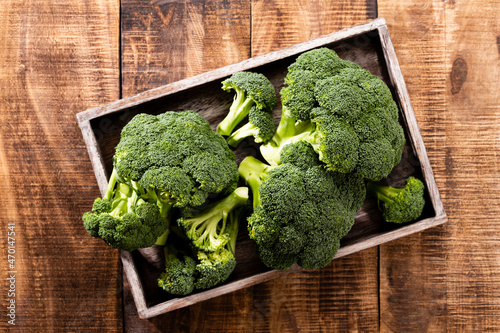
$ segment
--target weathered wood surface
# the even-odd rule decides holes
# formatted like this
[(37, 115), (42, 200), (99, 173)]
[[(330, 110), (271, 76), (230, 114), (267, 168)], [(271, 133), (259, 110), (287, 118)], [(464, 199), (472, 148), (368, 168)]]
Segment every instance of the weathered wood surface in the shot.
[[(99, 194), (75, 114), (84, 110), (119, 98), (119, 1), (66, 1), (62, 2), (6, 0), (0, 2), (0, 118), (0, 190), (1, 194), (0, 265), (0, 331), (25, 332), (75, 332), (94, 331), (117, 332), (122, 330), (122, 280), (118, 253), (89, 238), (80, 221), (81, 215), (92, 203), (93, 197)], [(7, 260), (9, 222), (15, 225), (15, 257), (14, 268)], [(8, 324), (7, 307), (11, 299), (15, 301), (15, 326)], [(9, 296), (12, 285), (6, 278), (15, 275), (15, 296)]]
[(500, 1), (412, 1), (378, 1), (379, 16), (386, 16), (414, 108), (442, 196), (449, 219), (447, 224), (380, 247), (380, 320), (382, 330), (388, 332), (500, 332), (500, 277), (499, 217), (500, 209), (499, 164), (500, 96), (498, 87), (500, 82), (500, 20)]
[[(6, 260), (0, 261), (2, 302), (0, 330), (45, 332), (50, 331), (205, 332), (383, 331), (388, 332), (500, 332), (499, 225), (500, 189), (498, 185), (500, 106), (498, 90), (500, 72), (499, 1), (386, 0), (372, 1), (214, 1), (122, 0), (120, 28), (120, 1), (55, 2), (10, 0), (0, 3), (0, 137), (0, 186), (2, 190), (1, 251), (7, 253), (7, 222), (16, 223), (16, 294), (17, 308), (16, 327), (8, 326), (6, 315)], [(118, 253), (86, 236), (79, 219), (99, 192), (74, 114), (110, 101), (133, 94), (371, 19), (378, 15), (386, 19), (449, 220), (448, 224), (337, 260), (323, 270), (297, 273), (147, 320), (139, 320), (124, 278), (123, 309)], [(108, 131), (108, 124), (102, 123), (102, 131)]]

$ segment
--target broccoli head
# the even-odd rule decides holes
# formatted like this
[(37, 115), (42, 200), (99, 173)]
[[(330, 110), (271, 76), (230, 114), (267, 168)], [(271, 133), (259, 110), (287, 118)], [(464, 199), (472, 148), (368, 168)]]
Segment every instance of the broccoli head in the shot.
[(332, 49), (320, 48), (303, 53), (289, 66), (284, 87), (281, 91), (282, 114), (274, 136), (268, 142), (260, 147), (262, 155), (270, 165), (280, 165), (280, 151), (288, 144), (300, 141), (305, 141), (311, 144), (321, 160), (329, 170), (344, 173), (356, 172), (369, 180), (378, 181), (387, 176), (400, 161), (405, 142), (404, 132), (398, 121), (398, 108), (387, 85), (379, 78), (351, 62), (340, 59)]
[(145, 191), (145, 195), (140, 195), (132, 186), (119, 182), (116, 169), (114, 169), (110, 178), (105, 196), (94, 201), (92, 211), (84, 214), (82, 218), (83, 222), (85, 228), (91, 236), (102, 239), (110, 246), (128, 251), (151, 246), (156, 243), (157, 239), (167, 230), (169, 225), (168, 216), (171, 207), (170, 203), (157, 197), (154, 191)]
[(363, 178), (355, 174), (341, 174), (330, 171), (324, 168), (310, 144), (303, 142), (287, 145), (282, 152), (281, 165), (271, 166), (251, 156), (245, 158), (239, 166), (240, 174), (252, 190), (254, 210), (248, 221), (249, 237), (256, 242), (258, 255), (266, 266), (281, 270), (289, 268), (295, 263), (304, 268), (321, 268), (328, 264), (334, 257), (340, 245), (340, 239), (345, 236), (354, 223), (354, 217), (364, 201), (365, 189)]
[(123, 128), (120, 141), (117, 146), (114, 158), (114, 165), (120, 177), (126, 181), (134, 181), (144, 189), (155, 189), (159, 197), (171, 202), (174, 207), (197, 206), (202, 205), (210, 195), (221, 193), (231, 193), (236, 187), (238, 179), (237, 165), (234, 154), (223, 137), (212, 130), (208, 121), (194, 111), (184, 111), (180, 112), (166, 112), (158, 115), (138, 114)]
[(226, 116), (219, 124), (217, 128), (217, 133), (227, 136), (231, 135), (234, 129), (241, 121), (247, 117), (250, 111), (253, 106), (261, 110), (269, 112), (276, 106), (277, 102), (276, 94), (273, 85), (263, 74), (245, 71), (241, 71), (233, 74), (222, 82), (222, 89), (229, 92), (234, 90), (234, 96), (233, 101)]
[(171, 294), (178, 295), (188, 295), (194, 290), (196, 278), (196, 266), (197, 264), (189, 250), (182, 250), (173, 240), (172, 242), (168, 242), (164, 249), (165, 257), (165, 269), (158, 279), (158, 284), (162, 289)]
[(414, 177), (410, 176), (406, 181), (406, 186), (403, 188), (395, 188), (391, 186), (380, 185), (370, 181), (367, 185), (367, 191), (377, 197), (379, 208), (382, 212), (385, 221), (395, 223), (406, 223), (417, 219), (422, 213), (425, 204), (424, 193), (424, 185), (422, 181)]

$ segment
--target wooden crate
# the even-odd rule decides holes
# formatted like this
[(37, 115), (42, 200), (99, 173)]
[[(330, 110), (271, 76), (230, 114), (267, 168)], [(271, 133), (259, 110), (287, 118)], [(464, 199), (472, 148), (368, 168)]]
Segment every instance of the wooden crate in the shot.
[[(148, 91), (79, 113), (77, 117), (90, 157), (101, 193), (106, 192), (107, 178), (112, 168), (112, 158), (122, 127), (137, 113), (157, 114), (169, 110), (195, 110), (207, 119), (215, 129), (216, 124), (224, 118), (233, 96), (221, 89), (221, 81), (237, 71), (250, 70), (265, 74), (280, 92), (287, 67), (303, 52), (320, 47), (331, 47), (343, 58), (357, 63), (385, 81), (391, 89), (400, 109), (400, 120), (405, 130), (407, 142), (401, 162), (387, 178), (391, 183), (402, 185), (408, 176), (413, 175), (425, 181), (427, 203), (419, 220), (409, 224), (397, 225), (384, 222), (376, 207), (376, 200), (369, 196), (356, 216), (355, 224), (349, 234), (343, 239), (336, 258), (369, 248), (443, 223), (447, 220), (400, 69), (384, 18), (380, 18), (368, 23), (339, 31), (274, 52), (263, 55)], [(167, 294), (157, 286), (156, 280), (163, 267), (163, 250), (156, 246), (131, 252), (121, 251), (121, 258), (140, 318), (148, 318), (263, 282), (302, 269), (296, 266), (286, 271), (270, 270), (263, 265), (256, 255), (253, 242), (248, 237), (245, 229), (239, 233), (236, 253), (237, 265), (232, 275), (224, 284), (209, 290), (194, 293), (185, 297), (177, 297)], [(258, 147), (247, 139), (236, 150), (237, 162), (241, 161), (246, 155), (255, 153)], [(278, 107), (275, 111), (276, 120), (282, 110)]]

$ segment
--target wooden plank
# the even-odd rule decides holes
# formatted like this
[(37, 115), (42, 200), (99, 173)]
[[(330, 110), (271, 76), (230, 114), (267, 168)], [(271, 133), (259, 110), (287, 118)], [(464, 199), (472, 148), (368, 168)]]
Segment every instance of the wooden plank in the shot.
[[(122, 85), (123, 97), (200, 74), (204, 72), (240, 61), (250, 57), (250, 28), (251, 16), (249, 0), (231, 1), (168, 1), (160, 0), (148, 2), (137, 0), (124, 0), (122, 4)], [(195, 318), (219, 318), (219, 320), (210, 320), (211, 331), (238, 331), (246, 329), (248, 323), (238, 318), (247, 318), (252, 312), (252, 304), (246, 293), (242, 292), (241, 297), (226, 296), (207, 301), (201, 305), (175, 311), (146, 321), (138, 318), (133, 300), (129, 297), (125, 297), (125, 329), (130, 332), (171, 331), (196, 331), (202, 323), (195, 323)], [(129, 290), (125, 289), (125, 296), (130, 295)]]
[[(378, 282), (376, 277), (378, 272), (378, 258), (376, 249), (370, 249), (348, 257), (337, 259), (327, 267), (317, 272), (302, 271), (252, 287), (255, 307), (254, 332), (291, 332), (304, 331), (308, 332), (365, 331), (378, 331)], [(252, 55), (256, 56), (367, 21), (376, 17), (376, 1), (327, 1), (315, 2), (300, 0), (291, 2), (284, 0), (258, 0), (252, 2)]]
[(500, 113), (498, 88), (500, 71), (498, 41), (500, 2), (458, 1), (445, 2), (439, 1), (379, 1), (379, 14), (386, 17), (406, 80), (430, 159), (449, 219), (449, 224), (381, 246), (380, 286), (381, 290), (381, 330), (390, 332), (409, 331), (442, 332), (447, 331), (499, 331), (498, 310), (500, 295), (498, 272), (499, 264), (498, 236), (500, 228), (495, 222), (499, 214), (500, 189), (497, 184), (499, 171), (498, 160), (499, 149), (497, 144)]
[(139, 0), (123, 0), (122, 7), (121, 36), (122, 40), (122, 79), (123, 98), (145, 90), (176, 81), (242, 60), (250, 56), (250, 0), (228, 1), (174, 1), (158, 0), (146, 2)]
[[(0, 263), (2, 273), (0, 285), (3, 295), (0, 330), (26, 332), (59, 331), (79, 332), (87, 330), (117, 332), (122, 329), (121, 275), (118, 254), (100, 241), (91, 239), (82, 227), (81, 214), (90, 208), (93, 200), (99, 193), (96, 185), (88, 179), (95, 179), (75, 116), (77, 112), (117, 99), (119, 95), (119, 51), (118, 47), (119, 1), (67, 1), (63, 2), (6, 0), (0, 3), (0, 83), (0, 179), (2, 222), (0, 252), (7, 254), (7, 222), (15, 226), (15, 260), (13, 267), (7, 266), (6, 256)], [(15, 291), (15, 326), (8, 325), (5, 300), (11, 284), (7, 284), (7, 271), (15, 272)]]
[(445, 122), (446, 148), (446, 178), (447, 200), (450, 212), (455, 218), (447, 229), (450, 236), (447, 246), (446, 292), (448, 320), (447, 327), (449, 331), (468, 331), (491, 332), (500, 331), (499, 311), (500, 297), (500, 246), (500, 226), (497, 222), (500, 215), (500, 188), (498, 184), (500, 172), (499, 156), (500, 102), (500, 51), (499, 47), (500, 23), (500, 1), (459, 0), (447, 3), (445, 8), (446, 26), (446, 118)]

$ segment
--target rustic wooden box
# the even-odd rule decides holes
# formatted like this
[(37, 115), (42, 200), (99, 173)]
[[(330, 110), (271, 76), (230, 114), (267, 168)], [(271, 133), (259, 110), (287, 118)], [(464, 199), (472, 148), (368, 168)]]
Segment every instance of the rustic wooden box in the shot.
[[(424, 179), (426, 186), (427, 204), (421, 219), (411, 224), (399, 225), (385, 223), (376, 208), (375, 198), (367, 197), (365, 204), (356, 216), (356, 222), (350, 233), (343, 240), (336, 258), (369, 248), (443, 223), (447, 220), (403, 79), (384, 19), (377, 19), (368, 23), (336, 32), (274, 52), (260, 56), (177, 82), (144, 92), (134, 96), (79, 113), (77, 117), (93, 166), (100, 191), (104, 194), (107, 184), (107, 177), (112, 169), (112, 158), (122, 127), (136, 114), (141, 112), (156, 114), (169, 110), (182, 110), (191, 109), (197, 111), (214, 126), (225, 116), (233, 95), (221, 90), (221, 81), (236, 71), (249, 70), (263, 73), (275, 84), (277, 93), (281, 88), (287, 67), (302, 52), (319, 47), (333, 48), (343, 58), (356, 62), (384, 80), (389, 85), (400, 108), (400, 120), (406, 132), (407, 142), (402, 161), (387, 178), (393, 183), (404, 184), (404, 179), (411, 175)], [(255, 254), (253, 243), (246, 234), (246, 230), (241, 230), (237, 246), (237, 266), (228, 281), (221, 286), (184, 297), (173, 297), (162, 291), (156, 284), (157, 275), (163, 270), (163, 250), (156, 247), (129, 252), (121, 251), (121, 258), (140, 318), (148, 318), (281, 276), (302, 269), (296, 266), (286, 271), (270, 270), (263, 265)], [(236, 152), (238, 163), (245, 156), (256, 151), (257, 147), (248, 140), (243, 142)], [(276, 119), (282, 111), (278, 108), (276, 112)]]

